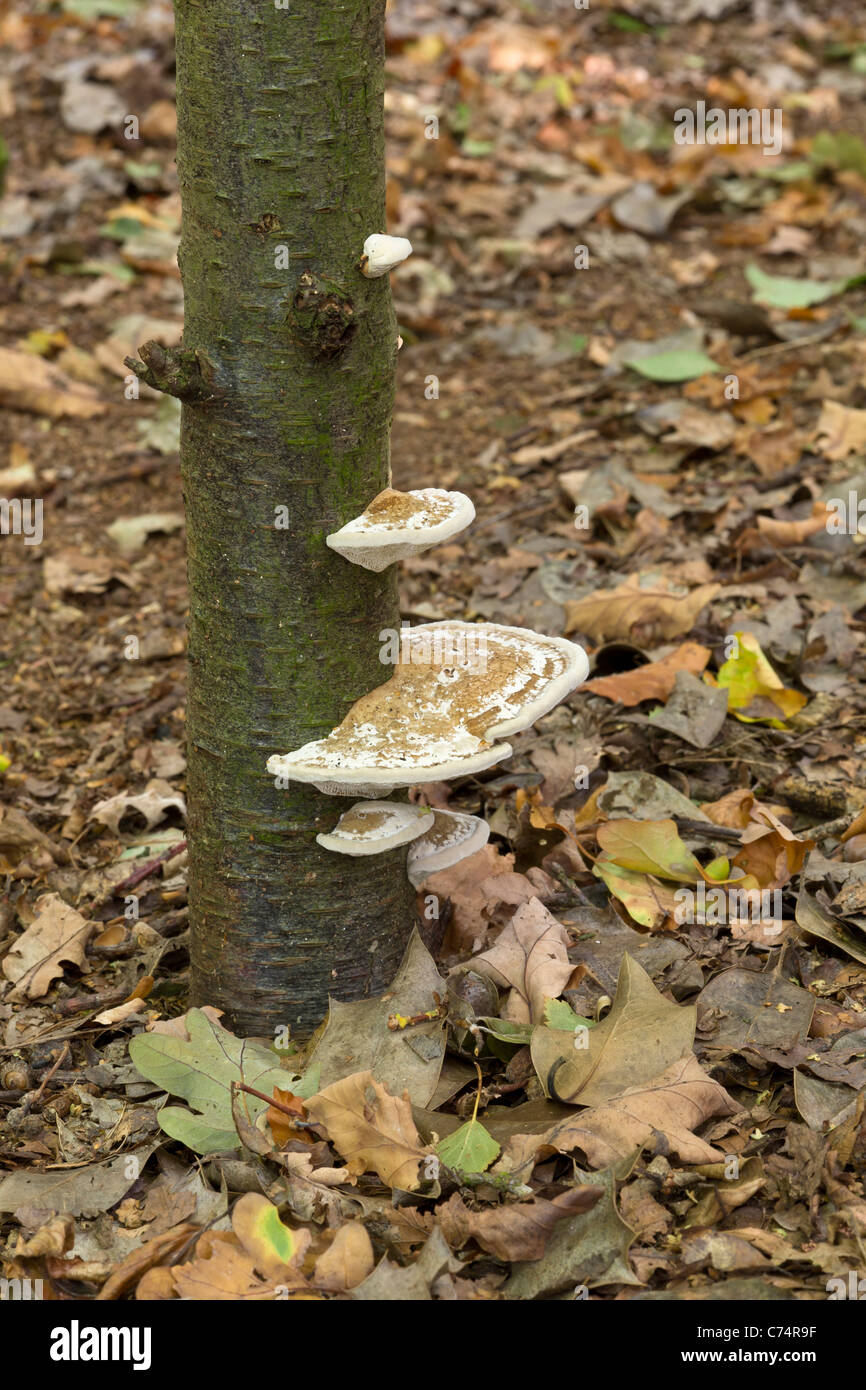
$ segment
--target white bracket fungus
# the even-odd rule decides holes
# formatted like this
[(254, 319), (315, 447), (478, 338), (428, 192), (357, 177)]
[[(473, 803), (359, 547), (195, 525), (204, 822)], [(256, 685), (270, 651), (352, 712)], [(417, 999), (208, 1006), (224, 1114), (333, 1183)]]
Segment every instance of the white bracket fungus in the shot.
[(353, 564), (378, 572), (398, 561), (420, 553), (451, 538), (469, 526), (475, 517), (475, 506), (465, 494), (433, 488), (401, 492), (386, 488), (373, 499), (363, 513), (326, 538), (327, 545)]
[(419, 625), (405, 631), (393, 678), (356, 701), (340, 725), (326, 737), (284, 755), (271, 755), (266, 766), (269, 774), (311, 784), (329, 795), (385, 796), (396, 787), (447, 779), (487, 768), (511, 755), (511, 745), (496, 741), (527, 728), (587, 678), (588, 662), (584, 649), (566, 639), (500, 625), (447, 621)]
[(384, 276), (397, 265), (406, 260), (412, 252), (412, 246), (408, 239), (401, 237), (395, 237), (384, 234), (372, 234), (365, 239), (360, 265), (361, 272), (368, 278), (378, 278)]
[(316, 835), (317, 843), (328, 850), (353, 856), (363, 856), (381, 853), (416, 839), (434, 826), (434, 813), (430, 808), (380, 800), (372, 802), (358, 802), (343, 814), (333, 832)]
[(487, 843), (490, 832), (488, 823), (481, 818), (460, 812), (435, 810), (433, 824), (413, 842), (408, 854), (407, 871), (411, 883), (417, 889), (433, 873), (450, 867), (473, 854)]

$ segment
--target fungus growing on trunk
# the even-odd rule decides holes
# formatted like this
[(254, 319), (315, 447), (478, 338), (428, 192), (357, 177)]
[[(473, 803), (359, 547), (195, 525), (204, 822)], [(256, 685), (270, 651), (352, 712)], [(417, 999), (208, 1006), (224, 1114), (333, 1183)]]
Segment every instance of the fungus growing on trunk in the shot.
[(417, 889), (433, 873), (450, 867), (473, 854), (487, 843), (491, 831), (486, 821), (470, 814), (436, 809), (432, 825), (412, 842), (407, 861), (407, 871), (410, 882)]
[(408, 258), (412, 251), (412, 246), (408, 239), (401, 237), (393, 237), (386, 234), (372, 234), (365, 239), (359, 267), (366, 278), (379, 278), (385, 275), (397, 265)]
[(379, 800), (371, 802), (358, 802), (342, 815), (333, 832), (316, 835), (317, 843), (328, 850), (352, 856), (361, 856), (381, 853), (414, 840), (432, 829), (434, 824), (434, 812), (426, 807)]
[(444, 620), (405, 630), (392, 679), (360, 698), (330, 735), (286, 754), (270, 756), (266, 769), (273, 775), (312, 784), (325, 794), (382, 797), (397, 787), (447, 779), (484, 769), (510, 756), (510, 744), (495, 741), (527, 728), (587, 678), (588, 662), (583, 648), (563, 638), (546, 636), (527, 629)]
[(475, 517), (475, 506), (465, 494), (432, 488), (402, 493), (387, 487), (371, 501), (363, 513), (326, 538), (327, 545), (353, 564), (378, 572), (398, 561), (420, 553), (451, 538), (469, 526)]

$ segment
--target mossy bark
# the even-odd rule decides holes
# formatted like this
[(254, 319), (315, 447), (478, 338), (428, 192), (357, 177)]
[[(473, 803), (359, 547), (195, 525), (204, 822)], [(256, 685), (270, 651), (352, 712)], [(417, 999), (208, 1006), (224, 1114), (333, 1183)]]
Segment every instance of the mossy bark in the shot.
[[(361, 860), (330, 854), (314, 842), (352, 802), (293, 784), (281, 791), (264, 769), (267, 757), (326, 734), (360, 695), (390, 676), (379, 660), (381, 629), (399, 627), (394, 567), (379, 576), (350, 565), (325, 546), (325, 536), (356, 515), (387, 483), (397, 332), (388, 279), (366, 280), (357, 269), (366, 235), (385, 229), (384, 127), (384, 0), (292, 0), (288, 10), (268, 0), (177, 0), (178, 167), (184, 212), (179, 260), (185, 293), (184, 363), (206, 362), (212, 392), (183, 397), (181, 457), (187, 519), (190, 592), (190, 682), (188, 724), (192, 1000), (221, 1007), (239, 1032), (265, 1033), (287, 1023), (297, 1035), (320, 1023), (329, 994), (351, 1000), (377, 991), (393, 976), (413, 920), (403, 850)], [(324, 285), (320, 342), (311, 285)]]

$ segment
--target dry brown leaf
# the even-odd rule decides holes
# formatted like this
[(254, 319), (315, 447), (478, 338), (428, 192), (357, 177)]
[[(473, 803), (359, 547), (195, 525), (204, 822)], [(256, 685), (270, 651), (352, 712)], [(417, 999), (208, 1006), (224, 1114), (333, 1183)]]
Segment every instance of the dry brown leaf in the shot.
[(151, 829), (164, 819), (168, 810), (177, 809), (183, 818), (187, 814), (184, 799), (166, 780), (155, 778), (147, 783), (144, 791), (136, 795), (121, 793), (99, 802), (92, 809), (89, 819), (105, 825), (115, 834), (120, 834), (120, 822), (133, 811), (145, 819), (147, 828)]
[(593, 679), (584, 683), (585, 690), (631, 707), (647, 700), (666, 701), (674, 689), (677, 671), (685, 670), (697, 675), (704, 670), (711, 655), (711, 650), (697, 643), (687, 642), (663, 659), (631, 670)]
[[(755, 428), (745, 427), (738, 433), (737, 450), (753, 461), (762, 477), (772, 477), (795, 465), (801, 456), (805, 445), (805, 435), (792, 426), (778, 423), (766, 428)], [(748, 403), (744, 409), (750, 412), (747, 418), (754, 420), (756, 407), (762, 398)]]
[(2, 961), (3, 971), (16, 987), (10, 997), (14, 999), (43, 997), (55, 979), (63, 974), (63, 961), (86, 969), (85, 946), (96, 925), (83, 917), (57, 894), (45, 894), (37, 903), (37, 916), (21, 937), (16, 940)]
[(826, 458), (833, 460), (841, 460), (853, 453), (860, 453), (866, 450), (866, 410), (849, 408), (836, 401), (825, 399), (822, 403), (822, 410), (816, 429), (817, 447)]
[[(143, 1245), (133, 1250), (115, 1269), (97, 1295), (97, 1302), (119, 1299), (134, 1286), (138, 1284), (142, 1276), (166, 1259), (176, 1254), (194, 1238), (200, 1228), (191, 1223), (183, 1223), (149, 1240)], [(153, 1296), (144, 1293), (142, 1297)]]
[(348, 1222), (338, 1229), (331, 1245), (316, 1261), (313, 1281), (318, 1288), (331, 1292), (343, 1292), (358, 1285), (374, 1269), (375, 1259), (372, 1244), (366, 1229), (359, 1220)]
[(715, 825), (737, 829), (744, 829), (750, 822), (750, 812), (755, 803), (754, 793), (745, 788), (737, 788), (711, 803), (702, 803), (701, 809)]
[(419, 1165), (426, 1153), (416, 1129), (408, 1096), (395, 1097), (375, 1081), (370, 1071), (362, 1071), (336, 1082), (306, 1102), (308, 1114), (325, 1127), (330, 1141), (346, 1160), (349, 1175), (373, 1171), (389, 1186), (412, 1192), (419, 1186)]
[(423, 883), (420, 891), (423, 896), (434, 895), (442, 902), (450, 901), (453, 912), (445, 940), (446, 948), (457, 953), (473, 949), (475, 943), (486, 935), (487, 925), (483, 912), (487, 899), (481, 885), (493, 875), (513, 872), (515, 862), (513, 854), (501, 855), (493, 845), (487, 844), (481, 849), (452, 867), (432, 874)]
[(460, 1249), (473, 1238), (482, 1250), (503, 1261), (528, 1261), (541, 1259), (548, 1241), (557, 1223), (566, 1218), (591, 1209), (603, 1194), (600, 1187), (582, 1186), (570, 1189), (551, 1200), (540, 1198), (505, 1205), (473, 1210), (465, 1204), (458, 1193), (454, 1193), (447, 1203), (438, 1207), (436, 1215), (446, 1241), (454, 1249)]
[(304, 1288), (306, 1283), (298, 1272), (292, 1271), (275, 1278), (264, 1279), (256, 1271), (255, 1258), (245, 1250), (236, 1236), (230, 1233), (205, 1232), (196, 1245), (196, 1258), (191, 1262), (173, 1267), (172, 1272), (178, 1297), (203, 1301), (273, 1301), (283, 1289)]
[(764, 516), (757, 516), (758, 530), (775, 545), (800, 545), (811, 536), (826, 529), (827, 520), (831, 513), (824, 501), (817, 500), (813, 505), (810, 517), (797, 521), (779, 520)]
[(725, 1157), (693, 1131), (715, 1115), (734, 1115), (740, 1108), (717, 1082), (705, 1073), (692, 1053), (668, 1065), (661, 1074), (645, 1085), (628, 1088), (619, 1097), (560, 1122), (541, 1135), (513, 1135), (494, 1168), (526, 1178), (535, 1162), (552, 1151), (569, 1152), (577, 1148), (583, 1152), (590, 1167), (602, 1168), (630, 1155), (647, 1143), (654, 1144), (661, 1153), (674, 1153), (685, 1163), (709, 1163)]
[(783, 887), (803, 866), (808, 852), (816, 843), (810, 839), (799, 839), (766, 805), (753, 808), (750, 822), (743, 831), (741, 848), (731, 862), (746, 874), (752, 874), (762, 889)]
[(703, 608), (720, 592), (720, 585), (712, 583), (702, 584), (686, 595), (675, 594), (663, 588), (640, 588), (639, 575), (633, 575), (613, 591), (599, 590), (583, 599), (566, 601), (565, 633), (579, 632), (598, 642), (616, 639), (631, 640), (636, 630), (656, 641), (671, 640), (689, 633)]
[(110, 1025), (119, 1023), (142, 1014), (146, 1006), (144, 998), (131, 998), (114, 1007), (102, 1011), (94, 1017), (94, 1022), (106, 1025)]
[(93, 593), (102, 592), (113, 579), (124, 583), (128, 582), (118, 568), (117, 562), (105, 555), (90, 555), (75, 547), (65, 547), (46, 557), (43, 564), (44, 585), (48, 593), (53, 595)]
[(32, 353), (1, 347), (0, 352), (0, 403), (12, 409), (30, 412), (55, 418), (70, 416), (86, 419), (104, 414), (108, 407), (93, 388), (74, 381), (58, 368)]
[(558, 998), (570, 978), (574, 968), (568, 959), (569, 935), (536, 896), (519, 906), (491, 949), (472, 958), (471, 970), (489, 977), (500, 987), (511, 989), (502, 1011), (502, 1017), (515, 1022), (540, 1021), (547, 999)]
[(31, 822), (23, 813), (11, 807), (0, 807), (0, 854), (14, 866), (22, 857), (35, 848), (43, 849), (55, 862), (62, 857), (61, 852), (54, 846), (48, 836)]

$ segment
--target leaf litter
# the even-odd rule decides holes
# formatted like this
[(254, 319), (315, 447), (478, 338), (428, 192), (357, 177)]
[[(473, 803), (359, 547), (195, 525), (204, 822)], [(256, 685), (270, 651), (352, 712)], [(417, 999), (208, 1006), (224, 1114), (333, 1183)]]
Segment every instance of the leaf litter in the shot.
[[(7, 499), (35, 490), (75, 520), (33, 548), (4, 537), (0, 639), (0, 956), (0, 1275), (34, 1275), (79, 1298), (498, 1300), (546, 1298), (814, 1299), (862, 1264), (866, 974), (866, 803), (862, 548), (864, 292), (860, 211), (866, 157), (852, 124), (864, 114), (843, 11), (798, 23), (796, 81), (785, 22), (751, 37), (726, 3), (664, 4), (637, 20), (586, 29), (466, 4), (428, 18), (401, 2), (389, 9), (389, 219), (424, 251), (395, 285), (406, 389), (424, 381), (431, 353), (448, 334), (448, 457), (431, 461), (432, 403), (398, 410), (394, 433), (395, 486), (465, 487), (479, 508), (475, 532), (404, 567), (402, 609), (423, 618), (487, 619), (575, 635), (591, 652), (591, 680), (516, 742), (510, 764), (418, 798), (486, 817), (492, 843), (421, 886), (415, 935), (389, 992), (355, 1004), (334, 1000), (316, 1038), (236, 1039), (211, 1008), (188, 1010), (183, 733), (185, 600), (175, 410), (143, 391), (140, 411), (113, 410), (125, 356), (148, 336), (179, 342), (182, 309), (174, 262), (178, 220), (171, 121), (153, 110), (148, 155), (125, 163), (102, 116), (133, 106), (124, 80), (62, 79), (47, 98), (42, 67), (63, 40), (26, 9), (16, 32), (40, 29), (39, 60), (20, 46), (22, 102), (4, 114), (4, 136), (43, 148), (58, 175), (50, 193), (33, 161), (11, 160), (8, 217), (35, 230), (3, 241), (21, 293), (4, 300), (0, 393), (7, 411), (0, 476)], [(667, 114), (692, 78), (690, 18), (701, 21), (730, 103), (786, 106), (795, 146), (777, 157), (727, 145), (672, 159)], [(113, 62), (119, 11), (152, 55), (127, 67), (172, 112), (170, 21), (153, 31), (132, 9), (79, 5), (75, 12), (94, 49)], [(421, 87), (461, 114), (430, 142), (412, 113)], [(63, 111), (76, 133), (71, 165), (54, 148)], [(575, 270), (575, 241), (588, 246), (591, 281)]]

